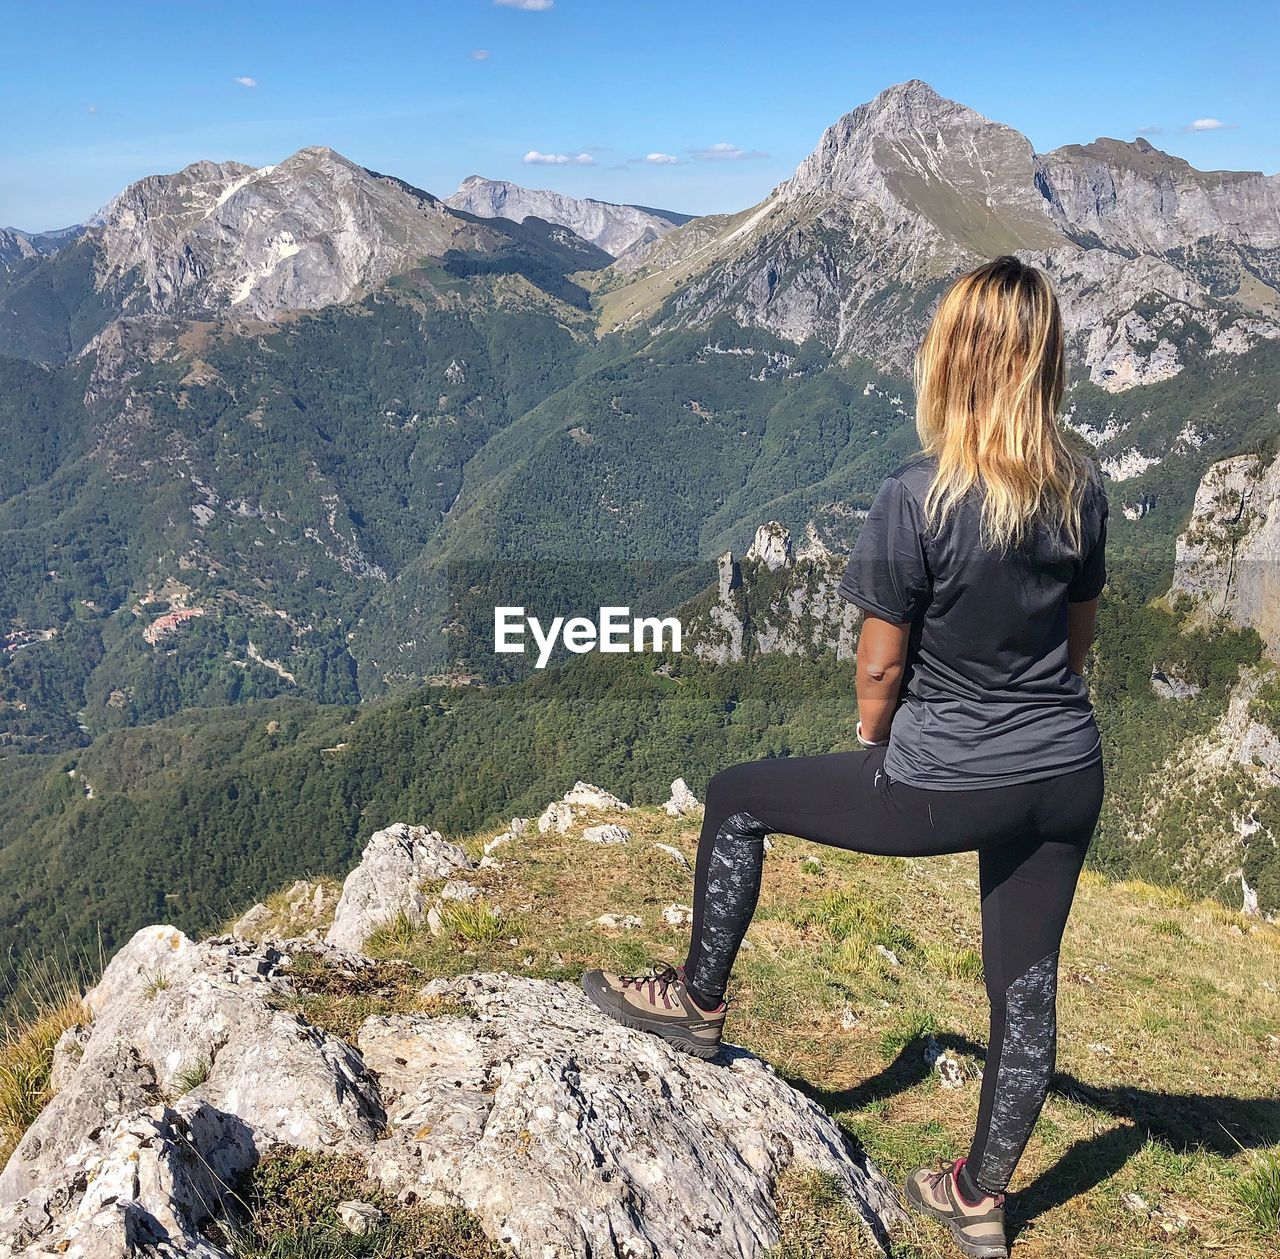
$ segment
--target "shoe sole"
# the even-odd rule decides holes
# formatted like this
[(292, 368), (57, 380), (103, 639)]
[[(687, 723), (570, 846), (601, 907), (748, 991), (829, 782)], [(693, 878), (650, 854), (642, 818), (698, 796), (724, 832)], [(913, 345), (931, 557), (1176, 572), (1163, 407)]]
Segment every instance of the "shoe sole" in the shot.
[(958, 1247), (970, 1259), (1008, 1259), (1008, 1245), (973, 1242), (964, 1237), (961, 1228), (950, 1213), (936, 1208), (918, 1196), (918, 1191), (913, 1182), (908, 1181), (905, 1187), (905, 1195), (909, 1205), (919, 1213), (947, 1224)]
[(631, 1029), (658, 1036), (680, 1052), (704, 1060), (714, 1059), (720, 1051), (720, 1044), (708, 1045), (689, 1036), (680, 1034), (678, 1028), (648, 1023), (604, 1002), (589, 988), (584, 985), (583, 990), (595, 1007), (620, 1024)]

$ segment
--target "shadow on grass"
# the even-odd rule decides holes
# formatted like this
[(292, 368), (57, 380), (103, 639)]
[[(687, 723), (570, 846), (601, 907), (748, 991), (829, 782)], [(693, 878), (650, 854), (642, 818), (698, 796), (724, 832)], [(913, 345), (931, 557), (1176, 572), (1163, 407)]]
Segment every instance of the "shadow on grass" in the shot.
[[(1222, 1095), (1165, 1093), (1117, 1085), (1090, 1085), (1063, 1071), (1054, 1075), (1050, 1092), (1107, 1113), (1130, 1124), (1075, 1142), (1055, 1165), (1045, 1171), (1011, 1200), (1010, 1234), (1040, 1215), (1062, 1205), (1116, 1174), (1151, 1138), (1178, 1153), (1206, 1152), (1229, 1157), (1240, 1151), (1280, 1145), (1280, 1101), (1272, 1097), (1235, 1097)], [(877, 1101), (909, 1089), (934, 1073), (924, 1054), (925, 1037), (911, 1039), (884, 1070), (849, 1089), (828, 1092), (798, 1078), (788, 1081), (830, 1112), (857, 1111)], [(933, 1036), (939, 1047), (984, 1060), (984, 1047), (963, 1036), (940, 1034)]]

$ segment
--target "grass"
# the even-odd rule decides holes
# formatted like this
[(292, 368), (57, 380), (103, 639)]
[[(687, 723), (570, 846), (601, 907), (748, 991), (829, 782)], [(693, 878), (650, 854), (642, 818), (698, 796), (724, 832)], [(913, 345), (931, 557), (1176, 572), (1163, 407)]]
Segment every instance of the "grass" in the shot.
[(173, 1081), (172, 1094), (175, 1099), (181, 1097), (202, 1085), (208, 1080), (212, 1066), (208, 1058), (200, 1058), (180, 1069), (176, 1074)]
[(1261, 1232), (1280, 1236), (1280, 1146), (1272, 1150), (1258, 1152), (1253, 1155), (1250, 1167), (1242, 1173), (1236, 1185), (1236, 1197)]
[(6, 1160), (32, 1122), (54, 1094), (50, 1084), (55, 1046), (65, 1030), (89, 1017), (82, 1003), (78, 978), (69, 971), (39, 968), (23, 976), (10, 1008), (16, 1013), (0, 1027), (0, 1166)]
[[(429, 1207), (419, 1203), (403, 1205), (367, 1179), (362, 1163), (354, 1158), (298, 1151), (265, 1159), (254, 1172), (243, 1196), (244, 1216), (232, 1246), (237, 1259), (403, 1259), (408, 1256), (423, 1256), (429, 1259), (501, 1259), (502, 1251), (486, 1239), (475, 1219), (462, 1210)], [(383, 1223), (363, 1236), (353, 1235), (340, 1219), (338, 1204), (350, 1200), (367, 1202), (384, 1213)]]

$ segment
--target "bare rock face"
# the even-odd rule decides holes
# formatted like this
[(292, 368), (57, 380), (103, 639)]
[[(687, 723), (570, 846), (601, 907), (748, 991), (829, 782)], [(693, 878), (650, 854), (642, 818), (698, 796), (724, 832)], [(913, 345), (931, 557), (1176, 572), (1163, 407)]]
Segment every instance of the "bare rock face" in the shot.
[(879, 1172), (854, 1150), (830, 1118), (749, 1053), (727, 1047), (719, 1064), (682, 1057), (659, 1039), (623, 1028), (595, 1010), (577, 987), (503, 975), (476, 975), (428, 984), (427, 994), (462, 1001), (475, 1017), (372, 1017), (361, 1028), (358, 1042), (369, 1068), (378, 1073), (387, 1100), (390, 1135), (369, 1153), (369, 1170), (391, 1193), (416, 1192), (430, 1201), (463, 1205), (478, 1216), (486, 1232), (524, 1259), (580, 1259), (612, 1253), (642, 1259), (757, 1259), (776, 1245), (779, 1234), (772, 1190), (778, 1174), (793, 1164), (816, 1168), (834, 1176), (864, 1219), (868, 1252), (883, 1248), (886, 1226), (901, 1219), (893, 1193)]
[(55, 1077), (59, 1090), (28, 1130), (0, 1175), (0, 1256), (57, 1251), (94, 1258), (141, 1253), (219, 1255), (224, 1252), (198, 1237), (199, 1227), (218, 1210), (223, 1191), (264, 1154), (285, 1146), (341, 1152), (361, 1152), (373, 1143), (385, 1117), (377, 1088), (354, 1049), (277, 1006), (292, 990), (285, 953), (224, 937), (196, 944), (171, 926), (143, 928), (114, 958), (84, 1001), (93, 1019), (62, 1038), (79, 1052), (60, 1051)]
[(404, 913), (413, 923), (421, 922), (427, 908), (420, 886), (424, 881), (446, 879), (457, 870), (473, 868), (473, 862), (462, 849), (427, 827), (398, 823), (373, 834), (358, 865), (347, 877), (335, 912), (333, 924), (326, 937), (328, 943), (358, 951), (375, 929)]
[(687, 215), (630, 205), (609, 203), (589, 198), (578, 198), (547, 190), (528, 189), (510, 182), (469, 176), (444, 204), (485, 218), (505, 218), (520, 222), (532, 216), (566, 227), (575, 234), (615, 257), (650, 244), (689, 219)]
[(240, 163), (198, 162), (173, 175), (152, 176), (131, 185), (103, 209), (90, 229), (103, 251), (98, 280), (104, 285), (136, 269), (150, 309), (231, 309), (248, 317), (269, 318), (283, 309), (313, 309), (345, 300), (428, 256), (439, 257), (451, 247), (472, 241), (484, 247), (495, 234), (454, 214), (434, 197), (359, 167), (327, 147), (305, 148), (278, 164), (255, 169)]
[(235, 1202), (229, 1190), (258, 1160), (252, 1133), (241, 1121), (196, 1099), (185, 1099), (172, 1108), (159, 1104), (112, 1122), (92, 1134), (24, 1200), (0, 1210), (0, 1256), (67, 1254), (83, 1259), (128, 1259), (143, 1254), (161, 1259), (228, 1259), (229, 1254), (204, 1231)]
[(748, 561), (761, 564), (767, 569), (773, 571), (788, 567), (793, 563), (792, 543), (789, 530), (777, 521), (758, 526), (755, 537), (744, 558)]
[(794, 553), (789, 530), (777, 521), (760, 526), (740, 565), (729, 552), (719, 559), (719, 583), (711, 606), (685, 619), (692, 652), (700, 659), (720, 664), (743, 660), (750, 653), (802, 655), (832, 651), (842, 660), (854, 656), (861, 615), (857, 608), (840, 597), (837, 590), (845, 561), (817, 541), (816, 529), (801, 555)]
[(1236, 625), (1256, 628), (1273, 657), (1280, 649), (1280, 459), (1267, 465), (1256, 455), (1242, 455), (1220, 461), (1209, 467), (1197, 491), (1188, 527), (1176, 542), (1174, 579), (1170, 594), (1193, 602), (1205, 616), (1224, 616)]

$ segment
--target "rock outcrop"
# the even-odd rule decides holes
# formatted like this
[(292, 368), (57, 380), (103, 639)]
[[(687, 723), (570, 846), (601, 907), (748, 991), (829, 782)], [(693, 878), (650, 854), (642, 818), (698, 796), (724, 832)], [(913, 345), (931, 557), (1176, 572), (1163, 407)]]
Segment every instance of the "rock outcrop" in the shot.
[(719, 560), (719, 582), (713, 599), (707, 607), (695, 607), (685, 619), (687, 638), (696, 657), (718, 663), (736, 662), (752, 654), (811, 655), (832, 650), (840, 660), (854, 656), (861, 615), (857, 608), (840, 597), (837, 590), (846, 560), (832, 554), (812, 536), (800, 556), (794, 551), (789, 530), (777, 521), (760, 526), (740, 565), (729, 552)]
[(563, 834), (584, 817), (593, 813), (604, 812), (627, 811), (630, 806), (615, 795), (579, 780), (564, 795), (561, 800), (551, 802), (539, 817), (537, 823), (539, 834), (551, 831)]
[(831, 1119), (750, 1054), (730, 1048), (719, 1065), (685, 1059), (660, 1040), (628, 1031), (597, 1012), (576, 987), (502, 975), (474, 975), (429, 983), (428, 995), (468, 1005), (471, 1017), (392, 1016), (371, 1018), (357, 1038), (364, 1059), (382, 1082), (390, 1132), (371, 1160), (371, 1169), (388, 1191), (418, 1191), (430, 1200), (460, 1202), (479, 1217), (486, 1232), (522, 1256), (588, 1256), (608, 1254), (699, 1259), (765, 1255), (779, 1238), (772, 1190), (778, 1174), (794, 1163), (830, 1173), (862, 1213), (870, 1248), (900, 1216), (892, 1193), (881, 1176), (851, 1149)]
[(1190, 601), (1206, 617), (1225, 617), (1238, 626), (1250, 626), (1259, 632), (1273, 657), (1280, 649), (1280, 458), (1268, 464), (1257, 455), (1240, 455), (1212, 464), (1198, 486), (1188, 527), (1177, 539), (1171, 597)]
[(687, 785), (683, 777), (679, 777), (672, 782), (670, 798), (663, 805), (664, 811), (670, 816), (675, 817), (684, 816), (701, 807), (697, 799)]
[(460, 847), (445, 840), (439, 833), (426, 827), (397, 823), (373, 834), (357, 867), (346, 878), (327, 939), (329, 944), (358, 951), (376, 928), (390, 922), (402, 913), (414, 924), (423, 921), (427, 906), (420, 887), (425, 880), (447, 879), (454, 871), (472, 868), (474, 863)]
[[(358, 1159), (373, 1181), (399, 1200), (465, 1208), (518, 1259), (578, 1259), (618, 1253), (643, 1259), (763, 1259), (780, 1238), (775, 1183), (788, 1168), (819, 1170), (832, 1178), (863, 1221), (865, 1251), (880, 1252), (903, 1215), (886, 1180), (824, 1112), (751, 1054), (727, 1045), (716, 1063), (683, 1056), (659, 1039), (622, 1027), (598, 1011), (575, 984), (487, 973), (425, 982), (415, 1008), (368, 1017), (349, 1044), (292, 1012), (311, 983), (378, 984), (387, 965), (316, 939), (255, 943), (229, 935), (196, 943), (171, 926), (141, 930), (112, 960), (85, 1000), (85, 1018), (59, 1041), (52, 1081), (55, 1092), (0, 1174), (0, 1259), (58, 1253), (80, 1258), (232, 1259), (231, 1222), (247, 1175), (263, 1157), (299, 1148)], [(407, 878), (442, 878), (460, 853), (427, 829), (400, 825), (375, 834), (347, 885), (350, 922), (363, 924), (403, 899)], [(381, 1210), (354, 1198), (340, 1205), (341, 1219), (356, 1234), (380, 1227)], [(688, 907), (670, 906), (663, 918), (687, 921)]]
[[(363, 1151), (373, 1142), (385, 1118), (378, 1090), (355, 1049), (279, 1006), (292, 991), (286, 952), (225, 937), (196, 944), (172, 926), (143, 928), (114, 958), (85, 999), (86, 1019), (59, 1041), (54, 1076), (60, 1090), (27, 1131), (0, 1175), (0, 1255), (57, 1252), (97, 1257), (133, 1254), (150, 1242), (161, 1255), (223, 1254), (198, 1238), (204, 1224), (219, 1211), (224, 1192), (263, 1155), (285, 1146), (345, 1152)], [(357, 968), (362, 960), (334, 954)]]

